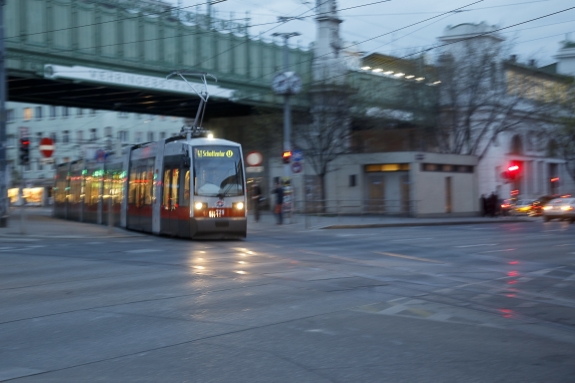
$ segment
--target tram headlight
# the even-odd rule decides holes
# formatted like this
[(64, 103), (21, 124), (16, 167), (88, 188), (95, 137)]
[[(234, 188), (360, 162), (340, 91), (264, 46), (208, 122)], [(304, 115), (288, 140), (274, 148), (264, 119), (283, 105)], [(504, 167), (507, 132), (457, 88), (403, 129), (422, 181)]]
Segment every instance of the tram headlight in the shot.
[(244, 208), (244, 203), (242, 202), (238, 202), (233, 204), (233, 207), (238, 210), (243, 210)]
[(207, 208), (207, 204), (205, 203), (200, 202), (196, 202), (195, 205), (194, 204), (196, 210), (202, 210), (206, 208)]

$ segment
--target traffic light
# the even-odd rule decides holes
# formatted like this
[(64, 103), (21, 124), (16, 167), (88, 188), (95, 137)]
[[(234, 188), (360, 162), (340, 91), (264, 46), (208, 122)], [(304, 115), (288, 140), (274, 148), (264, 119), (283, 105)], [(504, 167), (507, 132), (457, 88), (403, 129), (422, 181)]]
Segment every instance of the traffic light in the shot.
[(30, 155), (29, 151), (30, 147), (30, 140), (27, 138), (21, 138), (20, 141), (20, 165), (28, 165), (30, 161)]
[(509, 180), (513, 181), (517, 179), (519, 177), (521, 168), (520, 168), (519, 164), (515, 163), (511, 163), (508, 167), (506, 172), (506, 178)]
[(292, 154), (292, 152), (290, 151), (283, 151), (282, 158), (284, 164), (289, 164), (291, 160)]

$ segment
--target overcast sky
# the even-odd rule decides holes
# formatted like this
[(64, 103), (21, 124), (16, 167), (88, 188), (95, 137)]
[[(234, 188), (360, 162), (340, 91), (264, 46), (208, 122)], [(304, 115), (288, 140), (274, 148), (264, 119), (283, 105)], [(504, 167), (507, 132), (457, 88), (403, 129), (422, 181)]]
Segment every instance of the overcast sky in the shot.
[[(501, 27), (524, 23), (501, 31), (503, 36), (514, 42), (514, 51), (522, 62), (534, 57), (540, 66), (555, 62), (554, 57), (567, 33), (573, 32), (570, 39), (575, 41), (575, 0), (390, 0), (386, 1), (370, 0), (337, 0), (339, 16), (344, 21), (340, 26), (340, 35), (347, 45), (357, 43), (362, 52), (378, 52), (400, 56), (437, 44), (437, 39), (448, 25), (484, 22)], [(219, 18), (229, 19), (232, 11), (234, 19), (245, 18), (246, 11), (250, 13), (252, 27), (249, 32), (254, 35), (261, 33), (269, 38), (273, 32), (298, 32), (302, 35), (292, 39), (294, 43), (299, 41), (305, 47), (316, 38), (314, 14), (315, 0), (226, 0), (213, 6)], [(206, 10), (205, 0), (165, 0), (176, 5), (180, 4), (188, 10), (197, 9), (204, 14)], [(277, 22), (279, 16), (309, 16), (302, 20), (294, 20), (282, 24)], [(560, 13), (529, 22), (524, 22), (556, 12)], [(451, 12), (459, 7), (462, 11), (457, 13)]]

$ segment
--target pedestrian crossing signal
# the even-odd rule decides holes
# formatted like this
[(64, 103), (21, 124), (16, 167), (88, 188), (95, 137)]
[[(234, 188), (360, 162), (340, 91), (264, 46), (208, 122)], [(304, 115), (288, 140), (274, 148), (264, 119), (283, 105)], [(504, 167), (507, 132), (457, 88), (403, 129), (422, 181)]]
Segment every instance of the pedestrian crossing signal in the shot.
[(20, 141), (20, 164), (23, 165), (29, 165), (30, 161), (30, 155), (29, 151), (30, 147), (30, 140), (27, 138), (21, 138)]

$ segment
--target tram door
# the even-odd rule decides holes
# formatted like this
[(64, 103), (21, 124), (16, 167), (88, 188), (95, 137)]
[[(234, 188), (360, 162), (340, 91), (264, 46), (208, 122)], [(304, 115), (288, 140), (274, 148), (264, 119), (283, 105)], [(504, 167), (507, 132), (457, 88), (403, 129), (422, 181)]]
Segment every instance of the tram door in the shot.
[(183, 165), (182, 156), (168, 156), (164, 158), (163, 179), (162, 203), (160, 216), (161, 220), (161, 232), (170, 235), (185, 236), (189, 236), (190, 223), (189, 220), (189, 204), (190, 178), (189, 168), (187, 169)]

